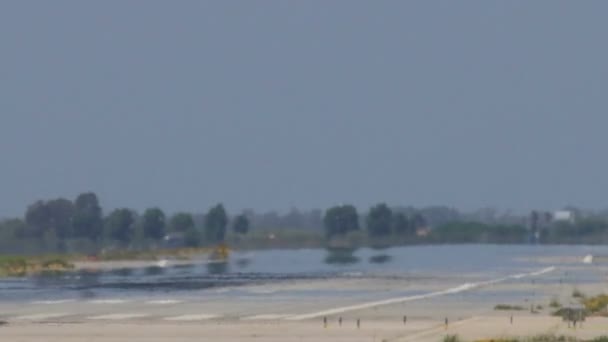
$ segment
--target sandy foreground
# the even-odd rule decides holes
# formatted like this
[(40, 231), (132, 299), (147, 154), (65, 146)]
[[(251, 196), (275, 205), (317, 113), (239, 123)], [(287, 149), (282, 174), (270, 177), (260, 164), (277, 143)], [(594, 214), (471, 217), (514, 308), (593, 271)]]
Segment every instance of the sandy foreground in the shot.
[[(487, 276), (479, 274), (408, 278), (325, 279), (274, 283), (241, 287), (235, 293), (223, 288), (181, 298), (170, 292), (156, 296), (35, 301), (0, 301), (0, 319), (6, 323), (0, 327), (0, 341), (21, 342), (46, 341), (98, 342), (147, 341), (218, 341), (222, 342), (253, 341), (441, 341), (445, 335), (458, 335), (466, 341), (503, 337), (514, 337), (541, 334), (563, 334), (587, 339), (608, 334), (608, 318), (589, 318), (581, 328), (573, 329), (560, 319), (551, 316), (550, 300), (556, 299), (565, 305), (575, 304), (571, 291), (577, 289), (589, 294), (608, 293), (608, 285), (603, 275), (608, 275), (608, 267), (590, 266), (576, 274), (565, 266), (539, 275), (511, 277), (498, 282), (488, 281)], [(528, 311), (494, 311), (495, 304), (542, 307), (535, 314)], [(463, 291), (448, 291), (475, 282), (485, 284)], [(440, 293), (429, 297), (417, 294)], [(326, 328), (322, 322), (326, 316), (328, 323)], [(446, 317), (449, 322), (447, 329), (444, 324)], [(587, 275), (599, 275), (592, 280)], [(358, 329), (356, 321), (362, 322)]]
[(608, 334), (608, 318), (593, 318), (584, 323), (583, 327), (575, 329), (568, 328), (566, 324), (552, 317), (522, 317), (511, 324), (506, 317), (480, 316), (451, 323), (447, 329), (439, 322), (428, 320), (419, 320), (405, 324), (383, 321), (364, 321), (358, 330), (354, 321), (346, 322), (341, 326), (334, 322), (324, 329), (322, 322), (244, 322), (188, 324), (112, 323), (54, 324), (18, 324), (5, 326), (0, 329), (0, 341), (30, 342), (37, 341), (75, 341), (123, 342), (154, 341), (171, 341), (176, 342), (211, 341), (227, 342), (250, 341), (354, 341), (430, 341), (440, 341), (446, 334), (456, 334), (465, 339), (472, 341), (490, 337), (523, 336), (550, 333), (589, 338)]

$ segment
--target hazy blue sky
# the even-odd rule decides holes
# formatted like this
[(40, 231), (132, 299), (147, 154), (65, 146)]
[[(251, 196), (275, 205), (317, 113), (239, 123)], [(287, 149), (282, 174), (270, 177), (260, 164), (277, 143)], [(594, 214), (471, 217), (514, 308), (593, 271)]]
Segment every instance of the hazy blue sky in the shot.
[(97, 191), (106, 207), (126, 206), (138, 209), (158, 205), (170, 211), (179, 209), (201, 211), (220, 200), (231, 210), (325, 207), (343, 201), (365, 206), (378, 201), (407, 205), (443, 204), (465, 209), (492, 205), (504, 209), (557, 208), (569, 203), (592, 208), (608, 207), (608, 19), (608, 1), (205, 1), (15, 1), (0, 1), (0, 216), (20, 215), (33, 200), (61, 196), (73, 197), (85, 190)]

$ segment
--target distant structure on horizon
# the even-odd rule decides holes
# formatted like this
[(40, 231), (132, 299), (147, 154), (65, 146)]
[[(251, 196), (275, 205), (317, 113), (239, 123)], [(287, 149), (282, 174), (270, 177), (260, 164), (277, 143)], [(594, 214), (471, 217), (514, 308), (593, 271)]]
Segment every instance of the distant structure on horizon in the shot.
[(532, 211), (528, 221), (528, 225), (530, 232), (530, 243), (534, 243), (536, 244), (540, 243), (541, 237), (541, 231), (551, 229), (555, 223), (563, 223), (574, 224), (577, 218), (576, 211), (564, 209), (551, 212), (540, 213), (537, 211)]
[(573, 211), (565, 210), (558, 210), (560, 211), (555, 211), (552, 215), (553, 222), (562, 222), (575, 223), (575, 215)]

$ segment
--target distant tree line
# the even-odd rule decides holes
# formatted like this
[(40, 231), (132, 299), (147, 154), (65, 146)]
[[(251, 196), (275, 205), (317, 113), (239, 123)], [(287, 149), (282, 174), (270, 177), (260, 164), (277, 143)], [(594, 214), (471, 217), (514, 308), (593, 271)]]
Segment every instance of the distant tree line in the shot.
[[(208, 208), (203, 215), (180, 212), (168, 216), (162, 209), (155, 207), (146, 209), (142, 214), (128, 208), (116, 208), (105, 214), (95, 193), (81, 193), (73, 200), (63, 198), (36, 201), (27, 208), (23, 218), (8, 219), (0, 222), (0, 252), (39, 251), (97, 251), (103, 248), (161, 248), (168, 237), (180, 237), (184, 245), (192, 247), (222, 243), (229, 239), (234, 243), (246, 241), (262, 241), (264, 246), (273, 246), (268, 242), (277, 232), (292, 231), (292, 246), (296, 247), (305, 240), (317, 244), (358, 245), (385, 246), (395, 244), (434, 243), (584, 243), (608, 242), (608, 215), (576, 213), (580, 219), (575, 222), (553, 222), (549, 213), (532, 212), (529, 216), (498, 212), (491, 209), (481, 209), (473, 213), (464, 214), (452, 208), (437, 206), (418, 209), (411, 207), (392, 207), (384, 203), (378, 203), (361, 214), (353, 204), (338, 205), (322, 210), (318, 209), (303, 211), (294, 208), (285, 214), (271, 212), (259, 214), (247, 209), (241, 214), (230, 216), (221, 203)], [(306, 236), (319, 236), (311, 239)]]
[[(398, 237), (411, 239), (417, 235), (419, 229), (427, 228), (427, 220), (419, 213), (414, 213), (409, 216), (406, 212), (392, 209), (385, 203), (381, 203), (371, 207), (363, 219), (366, 231), (364, 232), (369, 239), (377, 241), (387, 238)], [(340, 205), (328, 209), (325, 213), (324, 220), (323, 219), (326, 236), (329, 240), (343, 238), (350, 234), (357, 233), (362, 225), (360, 222), (360, 216), (355, 207), (351, 205)]]
[[(571, 207), (566, 209), (574, 214), (575, 220), (569, 221), (554, 220), (550, 212), (532, 211), (529, 216), (517, 216), (508, 212), (501, 214), (492, 209), (482, 209), (474, 213), (462, 214), (453, 209), (442, 207), (431, 207), (420, 210), (409, 208), (391, 208), (383, 202), (371, 207), (363, 218), (369, 245), (379, 244), (386, 245), (405, 243), (447, 244), (474, 243), (517, 244), (533, 243), (552, 244), (591, 244), (608, 243), (608, 212), (585, 212)], [(325, 214), (324, 221), (326, 235), (329, 240), (335, 239), (339, 241), (350, 235), (355, 236), (360, 233), (361, 217), (352, 205), (340, 205), (328, 209)]]
[[(23, 219), (11, 219), (0, 222), (0, 247), (5, 247), (14, 242), (34, 242), (37, 246), (44, 245), (45, 250), (67, 251), (69, 242), (90, 247), (91, 251), (104, 246), (114, 246), (118, 248), (125, 248), (135, 245), (158, 246), (168, 234), (178, 234), (182, 236), (186, 245), (194, 247), (204, 244), (217, 244), (225, 240), (229, 223), (229, 218), (222, 204), (218, 204), (209, 209), (204, 218), (203, 227), (197, 227), (192, 214), (183, 212), (177, 213), (168, 218), (161, 208), (148, 208), (141, 215), (129, 208), (117, 208), (104, 215), (96, 193), (82, 193), (73, 201), (63, 198), (36, 202), (28, 207)], [(233, 218), (232, 227), (235, 234), (246, 235), (249, 230), (249, 219), (244, 215), (238, 215)]]

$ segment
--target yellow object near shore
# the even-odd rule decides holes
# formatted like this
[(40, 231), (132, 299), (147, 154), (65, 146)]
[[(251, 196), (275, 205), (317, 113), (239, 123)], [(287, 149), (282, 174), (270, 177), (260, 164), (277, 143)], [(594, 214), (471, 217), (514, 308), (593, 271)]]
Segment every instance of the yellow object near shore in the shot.
[(211, 259), (216, 260), (227, 260), (229, 256), (230, 252), (229, 248), (228, 247), (225, 243), (222, 243), (217, 246), (214, 250), (211, 255)]

